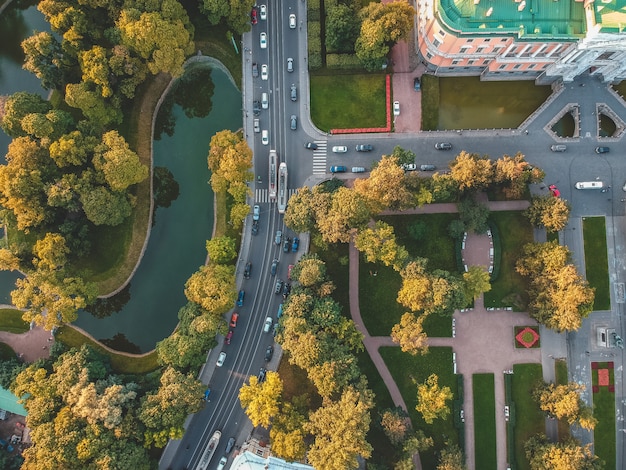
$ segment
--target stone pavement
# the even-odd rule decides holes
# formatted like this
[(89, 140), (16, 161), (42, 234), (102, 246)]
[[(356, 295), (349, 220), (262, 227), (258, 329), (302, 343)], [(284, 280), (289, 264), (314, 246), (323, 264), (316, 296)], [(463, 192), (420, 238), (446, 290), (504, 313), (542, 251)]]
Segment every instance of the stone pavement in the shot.
[(18, 334), (0, 331), (0, 341), (9, 345), (23, 361), (30, 363), (38, 359), (49, 357), (49, 348), (54, 343), (50, 332), (39, 327), (35, 327), (26, 333)]

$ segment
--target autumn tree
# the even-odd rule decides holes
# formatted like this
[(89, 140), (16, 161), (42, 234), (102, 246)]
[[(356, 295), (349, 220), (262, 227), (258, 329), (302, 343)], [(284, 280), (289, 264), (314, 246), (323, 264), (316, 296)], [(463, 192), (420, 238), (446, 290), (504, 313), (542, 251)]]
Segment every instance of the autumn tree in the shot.
[(322, 406), (311, 414), (304, 428), (313, 435), (315, 440), (307, 455), (309, 461), (314, 468), (322, 468), (330, 470), (345, 470), (358, 468), (358, 457), (367, 458), (371, 455), (372, 447), (367, 441), (367, 434), (371, 423), (370, 411), (373, 406), (373, 397), (370, 392), (360, 392), (350, 387), (345, 389), (337, 401), (326, 400)]
[(570, 253), (567, 247), (560, 246), (556, 241), (544, 243), (531, 243), (524, 246), (521, 258), (517, 261), (516, 270), (523, 276), (529, 279), (530, 286), (529, 291), (530, 302), (528, 308), (530, 315), (544, 325), (558, 332), (577, 330), (582, 323), (582, 319), (588, 316), (592, 311), (594, 299), (594, 289), (590, 288), (586, 280), (579, 275), (574, 265), (570, 263)]
[(593, 430), (597, 421), (593, 416), (592, 408), (587, 406), (581, 398), (581, 394), (585, 389), (584, 385), (580, 385), (571, 381), (569, 384), (557, 385), (549, 383), (542, 383), (535, 387), (533, 391), (533, 397), (539, 404), (540, 408), (550, 416), (555, 417), (560, 420), (564, 420), (570, 425), (577, 423), (582, 427), (589, 430)]
[(312, 287), (326, 281), (326, 264), (315, 254), (305, 254), (300, 259), (296, 265), (292, 268), (291, 275), (292, 279), (296, 280), (304, 287)]
[(366, 260), (370, 263), (382, 262), (386, 266), (392, 266), (397, 272), (402, 268), (409, 256), (408, 251), (402, 246), (397, 243), (394, 231), (393, 226), (381, 221), (377, 221), (374, 228), (366, 227), (359, 232), (355, 239), (355, 245), (357, 249), (365, 255)]
[(598, 459), (591, 450), (590, 445), (581, 446), (579, 442), (571, 437), (556, 443), (549, 441), (545, 435), (538, 435), (530, 438), (524, 445), (525, 454), (529, 461), (531, 470), (559, 470), (563, 469), (572, 470), (600, 470), (604, 467), (603, 462)]
[(490, 275), (483, 266), (469, 266), (467, 272), (463, 273), (463, 280), (465, 296), (469, 303), (472, 299), (476, 299), (482, 294), (491, 290)]
[(102, 143), (95, 148), (95, 152), (93, 160), (94, 168), (102, 173), (106, 182), (112, 190), (120, 192), (125, 190), (130, 186), (138, 183), (146, 179), (148, 175), (148, 170), (147, 166), (141, 163), (137, 154), (131, 150), (125, 139), (116, 131), (110, 131), (102, 135)]
[(459, 190), (463, 192), (468, 191), (477, 191), (486, 189), (493, 181), (493, 164), (486, 156), (482, 157), (477, 154), (472, 154), (462, 151), (450, 165), (450, 177), (457, 182)]
[(413, 355), (425, 355), (428, 351), (428, 339), (426, 334), (423, 330), (423, 324), (424, 316), (417, 316), (411, 313), (404, 313), (401, 318), (400, 323), (393, 326), (391, 333), (392, 340), (400, 346), (403, 352), (407, 352)]
[(290, 403), (284, 403), (281, 410), (278, 415), (274, 417), (270, 431), (270, 438), (272, 445), (272, 453), (275, 455), (288, 461), (302, 460), (306, 454), (304, 423), (306, 422), (305, 414), (299, 411)]
[(44, 114), (50, 111), (52, 107), (50, 103), (37, 94), (26, 92), (17, 92), (12, 95), (4, 102), (4, 106), (0, 110), (0, 126), (6, 134), (12, 137), (22, 137), (27, 135), (22, 126), (22, 121), (26, 116), (34, 113), (39, 114)]
[(362, 20), (360, 33), (355, 45), (356, 55), (367, 70), (380, 70), (392, 46), (399, 41), (407, 38), (413, 26), (415, 11), (407, 2), (398, 1), (389, 3), (370, 3), (360, 11), (359, 15)]
[(211, 178), (211, 186), (215, 193), (226, 192), (231, 184), (250, 181), (253, 176), (250, 170), (252, 166), (252, 152), (241, 132), (233, 132), (229, 130), (218, 131), (211, 139), (208, 160), (208, 166), (212, 173)]
[(532, 197), (531, 201), (531, 205), (522, 213), (528, 218), (532, 225), (545, 228), (549, 232), (556, 232), (564, 229), (568, 222), (571, 208), (568, 202), (563, 199), (549, 195), (547, 196)]
[(289, 202), (284, 217), (285, 225), (297, 233), (311, 232), (314, 229), (316, 218), (315, 202), (316, 198), (315, 196), (316, 192), (315, 187), (312, 191), (309, 187), (303, 187), (298, 189), (296, 193), (289, 198)]
[(93, 84), (82, 82), (77, 84), (73, 83), (67, 84), (65, 88), (65, 102), (71, 107), (80, 109), (84, 116), (93, 123), (96, 123), (102, 129), (115, 125), (121, 124), (123, 118), (118, 97), (113, 97), (105, 99)]
[(331, 243), (341, 242), (346, 243), (350, 241), (359, 229), (365, 226), (370, 218), (370, 214), (367, 201), (361, 194), (353, 190), (342, 187), (333, 193), (331, 203), (326, 214), (317, 213), (317, 222), (318, 228), (324, 240)]
[(189, 301), (197, 303), (204, 309), (215, 314), (222, 314), (228, 311), (233, 306), (236, 296), (236, 289), (234, 271), (234, 267), (225, 265), (207, 265), (199, 268), (187, 281), (185, 285), (185, 295)]
[(25, 57), (23, 68), (34, 74), (40, 81), (43, 88), (48, 89), (60, 88), (64, 78), (64, 59), (61, 44), (54, 35), (46, 31), (42, 31), (34, 34), (22, 41), (22, 47)]
[(354, 180), (354, 190), (367, 200), (371, 211), (374, 212), (379, 212), (386, 209), (397, 210), (410, 206), (413, 198), (406, 186), (404, 170), (399, 166), (397, 158), (392, 156), (383, 156), (376, 166), (370, 173), (368, 178)]
[(494, 162), (493, 168), (494, 170), (494, 182), (500, 185), (505, 195), (510, 198), (520, 199), (524, 194), (529, 183), (536, 183), (542, 180), (544, 176), (543, 171), (537, 168), (532, 167), (525, 159), (524, 155), (519, 152), (514, 156), (505, 155)]
[(441, 451), (438, 464), (435, 470), (467, 470), (467, 466), (465, 464), (465, 459), (463, 453), (460, 448), (456, 445), (449, 445)]
[(239, 391), (239, 398), (242, 407), (254, 426), (258, 426), (269, 427), (274, 416), (278, 414), (281, 402), (283, 389), (283, 384), (277, 372), (267, 371), (265, 381), (259, 383), (257, 376), (250, 376), (250, 384), (244, 384)]
[(388, 409), (383, 411), (380, 415), (380, 424), (385, 434), (393, 446), (396, 446), (402, 443), (411, 429), (410, 419), (405, 411), (401, 408), (397, 408), (393, 409)]
[(232, 237), (224, 236), (219, 237), (215, 237), (205, 243), (209, 257), (212, 263), (221, 264), (225, 264), (229, 263), (235, 259), (237, 255), (237, 250), (235, 241)]
[(445, 418), (450, 414), (450, 410), (446, 402), (452, 399), (453, 395), (449, 387), (445, 386), (439, 386), (438, 381), (438, 376), (432, 373), (424, 383), (417, 384), (417, 404), (415, 408), (420, 413), (427, 424), (432, 424), (435, 418)]

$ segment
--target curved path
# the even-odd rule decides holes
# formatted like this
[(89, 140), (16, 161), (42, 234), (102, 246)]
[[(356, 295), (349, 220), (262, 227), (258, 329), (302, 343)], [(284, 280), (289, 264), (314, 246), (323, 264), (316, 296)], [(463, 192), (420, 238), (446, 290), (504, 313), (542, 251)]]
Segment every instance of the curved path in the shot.
[[(498, 310), (488, 311), (484, 306), (482, 295), (475, 303), (474, 310), (463, 312), (455, 312), (455, 338), (428, 338), (429, 346), (452, 347), (456, 354), (457, 373), (464, 375), (465, 448), (466, 462), (469, 470), (475, 470), (472, 376), (476, 373), (493, 373), (495, 390), (497, 451), (497, 468), (506, 468), (507, 463), (506, 434), (504, 414), (505, 395), (504, 390), (504, 373), (518, 363), (541, 363), (541, 349), (515, 349), (513, 334), (515, 326), (537, 324), (526, 313)], [(359, 253), (352, 242), (349, 248), (349, 283), (351, 316), (358, 330), (362, 332), (364, 345), (387, 388), (395, 405), (408, 410), (399, 389), (378, 350), (382, 346), (398, 346), (388, 337), (371, 337), (363, 322), (359, 307)], [(489, 256), (490, 238), (486, 235), (469, 234), (463, 256), (468, 265), (490, 266)], [(458, 213), (456, 203), (432, 204), (400, 212), (385, 210), (384, 215), (398, 215), (428, 213)], [(486, 201), (486, 196), (480, 196), (491, 211), (523, 210), (529, 206), (528, 201)]]
[(40, 327), (35, 327), (27, 332), (19, 334), (0, 331), (0, 342), (5, 343), (11, 347), (23, 361), (30, 363), (42, 358), (49, 358), (49, 349), (52, 344), (53, 339), (49, 331), (44, 330)]

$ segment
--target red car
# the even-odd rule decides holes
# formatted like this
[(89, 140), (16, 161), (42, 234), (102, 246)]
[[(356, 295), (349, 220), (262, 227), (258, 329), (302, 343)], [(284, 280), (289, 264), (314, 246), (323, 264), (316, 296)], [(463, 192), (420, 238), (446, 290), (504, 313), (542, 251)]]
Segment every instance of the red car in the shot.
[(554, 197), (560, 197), (560, 192), (556, 186), (557, 185), (550, 185), (549, 188), (550, 191)]
[(238, 314), (239, 313), (234, 312), (231, 317), (230, 323), (230, 327), (234, 328), (237, 326)]
[(230, 345), (233, 334), (233, 330), (229, 330), (228, 334), (225, 337), (225, 344)]
[(254, 7), (251, 12), (251, 21), (252, 25), (256, 25), (258, 21), (257, 15), (257, 11)]

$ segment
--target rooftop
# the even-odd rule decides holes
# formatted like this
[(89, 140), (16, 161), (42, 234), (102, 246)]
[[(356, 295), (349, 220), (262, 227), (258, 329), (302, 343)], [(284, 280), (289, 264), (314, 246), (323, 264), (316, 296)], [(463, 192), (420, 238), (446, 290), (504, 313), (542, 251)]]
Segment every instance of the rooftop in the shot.
[(244, 451), (236, 456), (230, 468), (233, 470), (314, 470), (312, 466), (296, 462), (290, 463), (278, 458), (269, 456), (265, 457), (259, 456), (249, 451)]
[[(529, 39), (561, 36), (565, 39), (584, 35), (586, 31), (584, 9), (582, 1), (568, 0), (439, 0), (439, 12), (444, 22), (450, 29), (465, 33), (505, 34), (510, 33), (519, 34)], [(622, 2), (626, 0), (612, 0), (611, 4)]]
[(612, 33), (623, 32), (626, 25), (626, 0), (596, 0), (594, 3), (594, 7), (596, 22), (601, 25), (601, 31), (603, 32)]

